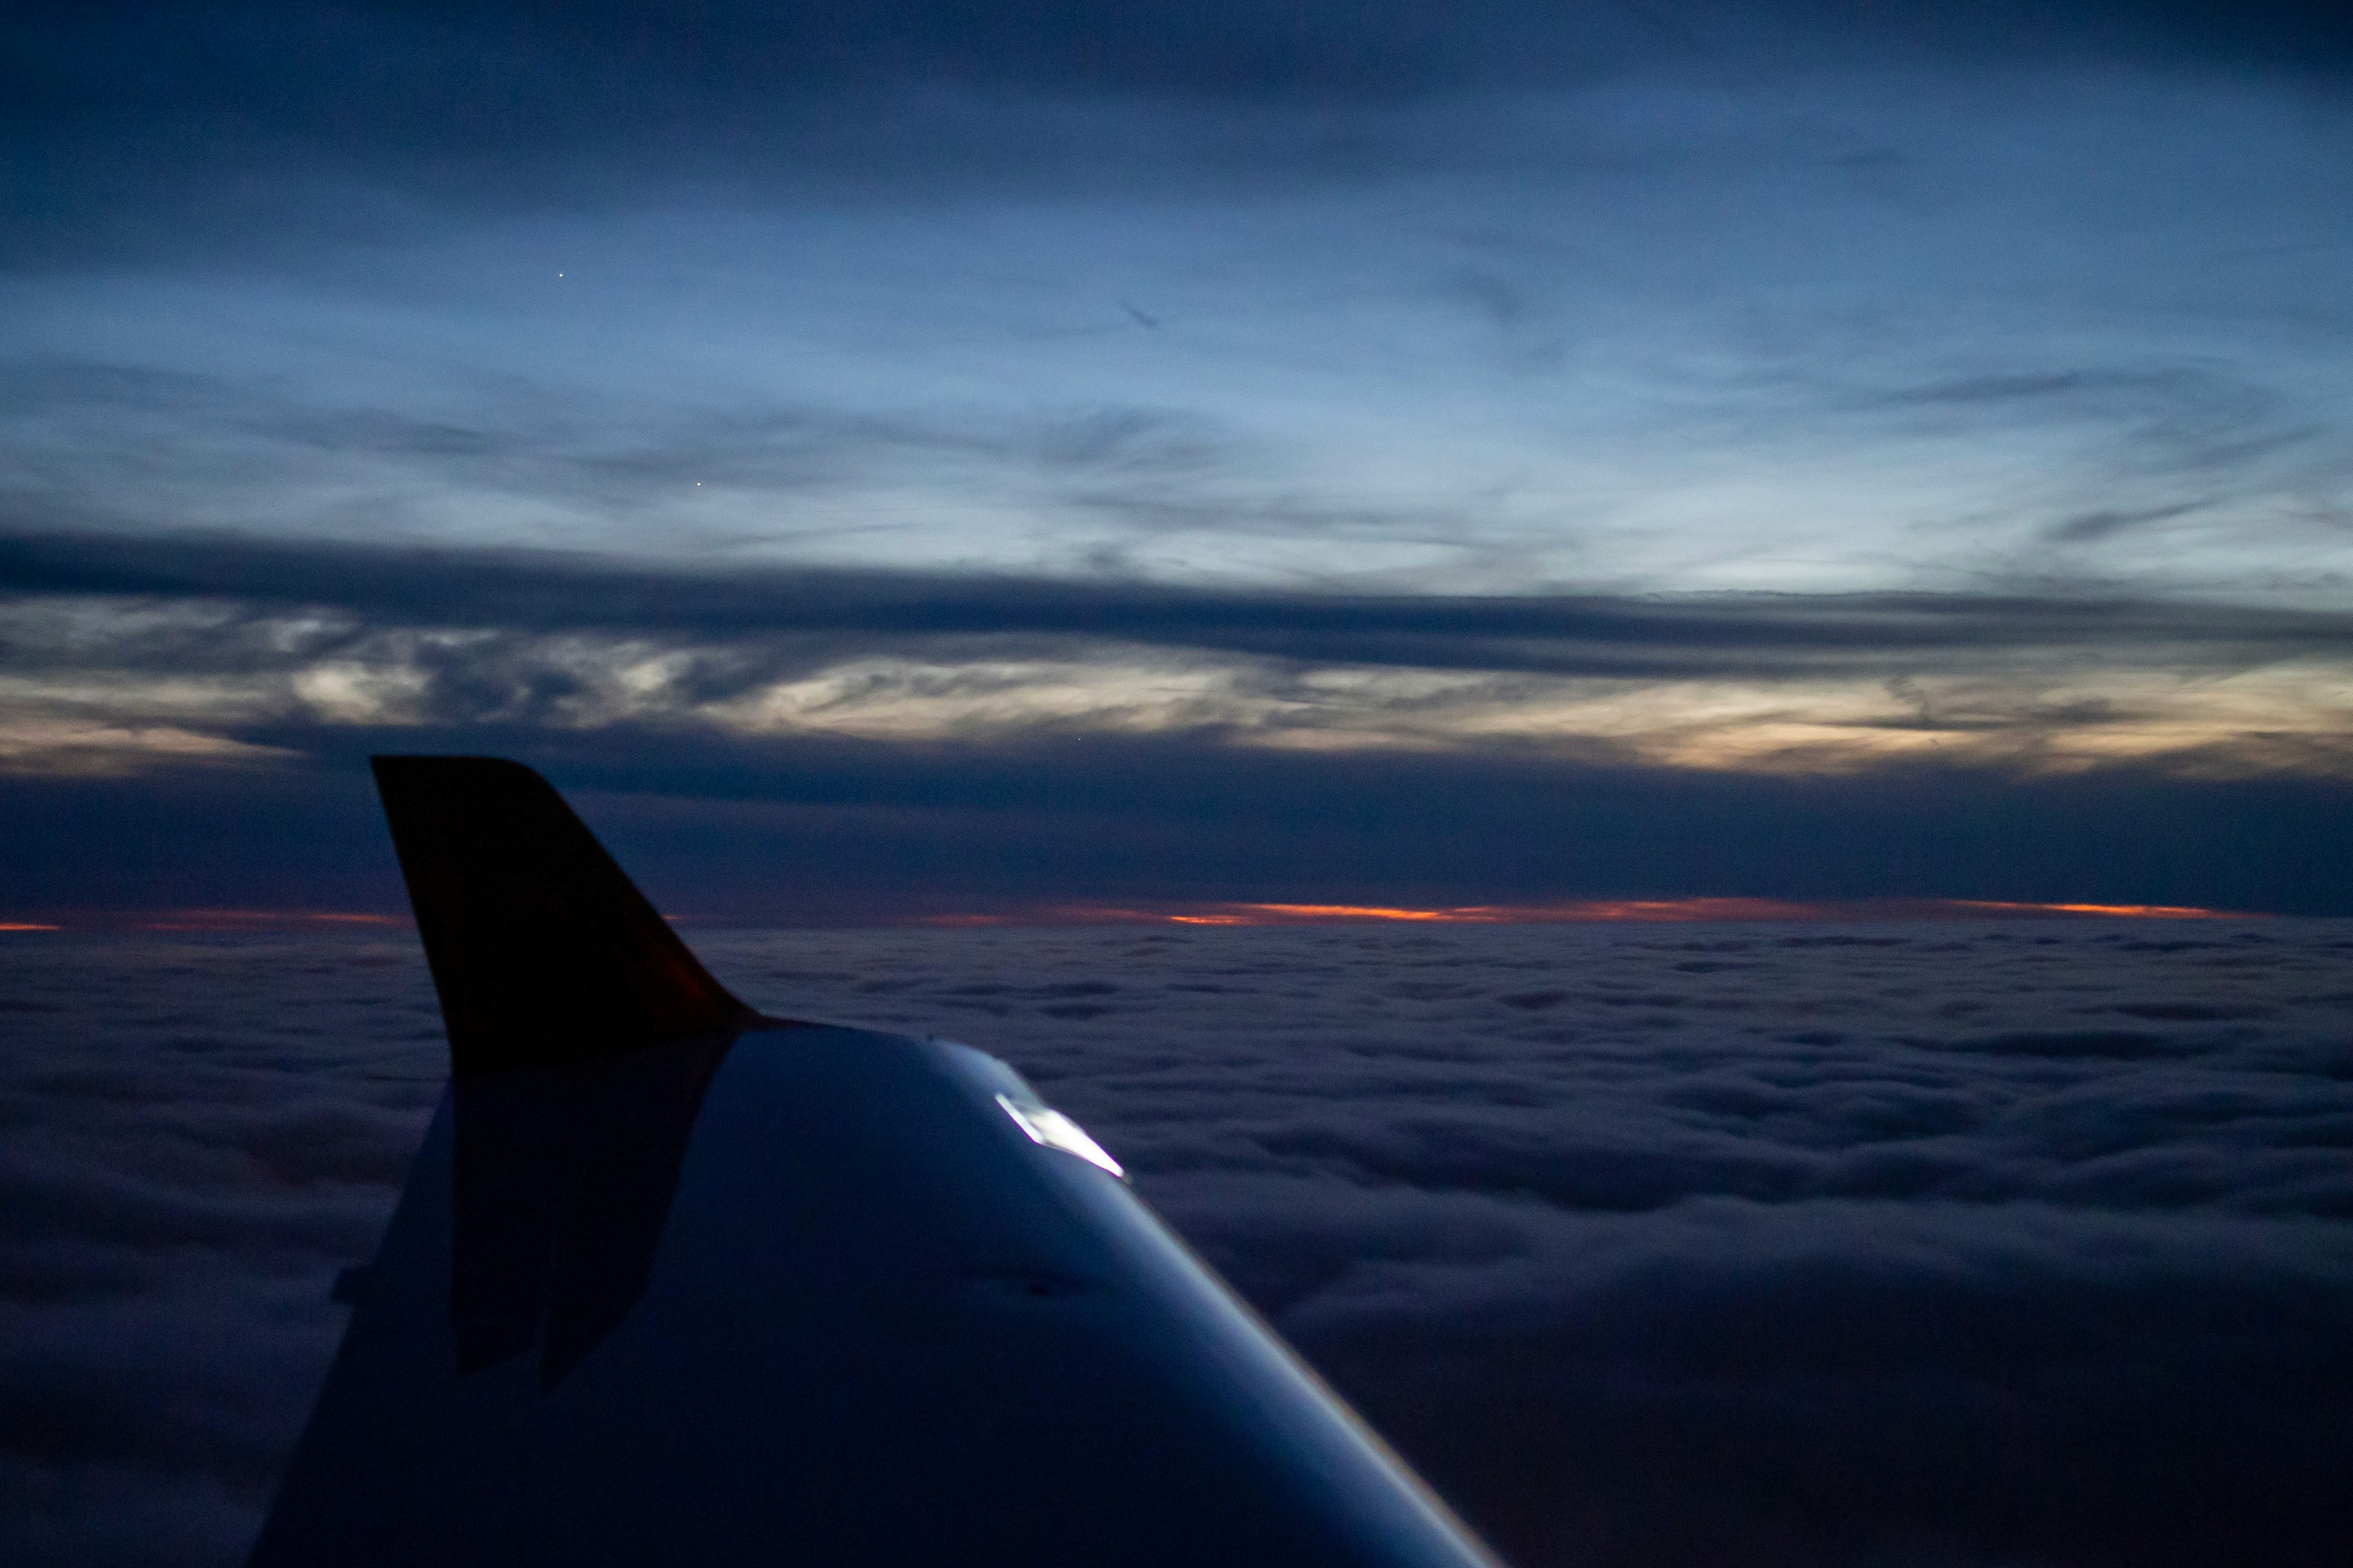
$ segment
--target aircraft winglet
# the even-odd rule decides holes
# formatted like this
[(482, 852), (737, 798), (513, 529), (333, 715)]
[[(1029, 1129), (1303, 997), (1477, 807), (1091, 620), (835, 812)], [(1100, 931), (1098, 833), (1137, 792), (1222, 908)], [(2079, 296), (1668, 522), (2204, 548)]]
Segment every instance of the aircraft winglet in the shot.
[(447, 1025), (454, 1076), (571, 1062), (670, 1040), (733, 1033), (766, 1022), (711, 977), (543, 777), (520, 763), (489, 757), (385, 755), (371, 760)]
[(706, 974), (538, 774), (491, 758), (381, 757), (375, 766), (452, 1037), (455, 1073), (378, 1252), (353, 1292), (351, 1323), (248, 1568), (864, 1568), (872, 1563), (1024, 1563), (1041, 1555), (1140, 1568), (1500, 1568), (1460, 1522), (1119, 1178), (1118, 1163), (1004, 1062), (944, 1039), (760, 1021)]

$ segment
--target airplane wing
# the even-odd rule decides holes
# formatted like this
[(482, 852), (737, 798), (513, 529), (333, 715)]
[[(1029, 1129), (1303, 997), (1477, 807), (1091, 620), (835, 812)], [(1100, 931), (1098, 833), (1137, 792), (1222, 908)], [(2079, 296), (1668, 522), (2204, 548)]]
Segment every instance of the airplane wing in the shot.
[(539, 774), (495, 758), (379, 757), (375, 771), (449, 1033), (452, 1077), (375, 1260), (356, 1277), (347, 1335), (251, 1560), (256, 1568), (802, 1564), (1060, 1563), (1143, 1568), (1496, 1568), (1493, 1558), (1409, 1471), (1132, 1192), (1115, 1161), (1004, 1063), (958, 1043), (763, 1017), (713, 981)]

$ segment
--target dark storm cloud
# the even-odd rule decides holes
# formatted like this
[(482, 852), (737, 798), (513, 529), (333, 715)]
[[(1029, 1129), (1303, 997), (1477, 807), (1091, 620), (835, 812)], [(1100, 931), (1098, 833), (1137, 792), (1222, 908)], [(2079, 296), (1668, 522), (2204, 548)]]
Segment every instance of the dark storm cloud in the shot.
[[(920, 646), (922, 638), (1110, 644), (1306, 662), (1626, 678), (1872, 675), (2089, 649), (2183, 668), (2225, 669), (2302, 656), (2340, 656), (2353, 648), (2353, 618), (2342, 614), (2072, 594), (1981, 595), (1914, 594), (1640, 595), (1556, 595), (1469, 598), (1207, 590), (1123, 581), (789, 567), (671, 572), (578, 553), (385, 548), (248, 539), (26, 531), (0, 534), (0, 593), (34, 596), (208, 602), (227, 607), (227, 619), (210, 626), (154, 632), (153, 647), (123, 647), (124, 668), (246, 668), (260, 658), (240, 618), (303, 609), (348, 613), (337, 637), (353, 642), (385, 627), (473, 627), (514, 636), (589, 631), (752, 644), (733, 678), (738, 689), (854, 652)], [(12, 652), (26, 668), (82, 656), (25, 645)], [(452, 662), (495, 662), (504, 648), (452, 650)], [(763, 658), (758, 643), (790, 639)]]
[[(965, 1039), (1008, 1057), (1128, 1163), (1142, 1189), (1523, 1566), (2031, 1563), (2074, 1567), (2337, 1563), (2353, 1526), (2336, 1472), (2353, 1390), (2342, 1325), (2353, 1301), (2350, 935), (2342, 923), (2102, 924), (1179, 931), (703, 931), (695, 942), (715, 972), (760, 1006)], [(438, 1082), (443, 1057), (423, 965), (409, 939), (152, 938), (11, 947), (0, 1126), (0, 1549), (26, 1563), (153, 1562), (158, 1539), (195, 1564), (235, 1562), (290, 1447), (341, 1326), (326, 1291), (336, 1267), (366, 1256)]]

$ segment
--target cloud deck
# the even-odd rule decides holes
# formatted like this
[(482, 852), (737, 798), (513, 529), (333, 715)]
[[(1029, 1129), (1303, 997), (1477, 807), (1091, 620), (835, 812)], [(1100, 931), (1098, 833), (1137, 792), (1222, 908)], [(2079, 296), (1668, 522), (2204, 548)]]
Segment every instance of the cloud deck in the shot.
[[(954, 1035), (1008, 1055), (1135, 1171), (1141, 1187), (1521, 1563), (2330, 1563), (2353, 1529), (2337, 1478), (2353, 1379), (2341, 1326), (2353, 1308), (2351, 933), (2341, 921), (1660, 927), (702, 932), (697, 946), (747, 998), (809, 1015)], [(10, 938), (4, 1170), (6, 1554), (22, 1563), (147, 1563), (165, 1537), (192, 1563), (233, 1563), (290, 1444), (339, 1328), (327, 1282), (372, 1245), (438, 1084), (442, 1048), (422, 965), (405, 938), (337, 934)]]

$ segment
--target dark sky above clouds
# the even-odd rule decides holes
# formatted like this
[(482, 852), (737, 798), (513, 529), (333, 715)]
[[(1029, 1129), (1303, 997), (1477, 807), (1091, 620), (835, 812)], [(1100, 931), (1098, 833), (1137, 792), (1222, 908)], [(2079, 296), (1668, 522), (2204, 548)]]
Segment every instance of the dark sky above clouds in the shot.
[(507, 751), (603, 799), (649, 880), (743, 915), (849, 917), (1079, 897), (1464, 900), (1584, 896), (1995, 897), (2343, 910), (2352, 616), (2352, 22), (2325, 5), (90, 5), (20, 18), (0, 60), (11, 195), (0, 233), (0, 797), (16, 914), (178, 904), (396, 903), (357, 765), (366, 750)]

